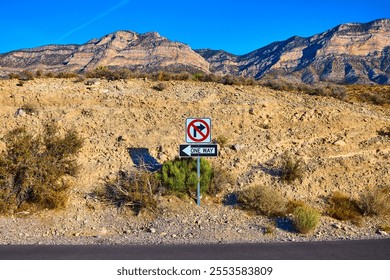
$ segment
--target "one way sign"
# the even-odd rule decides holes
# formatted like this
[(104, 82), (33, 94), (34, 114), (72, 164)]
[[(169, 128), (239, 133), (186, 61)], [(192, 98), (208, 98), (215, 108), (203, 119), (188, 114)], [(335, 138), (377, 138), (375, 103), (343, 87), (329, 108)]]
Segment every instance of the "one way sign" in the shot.
[(185, 145), (180, 145), (179, 149), (179, 153), (180, 157), (194, 157), (198, 156), (201, 157), (217, 157), (217, 145), (215, 144), (201, 144), (193, 145), (183, 144)]

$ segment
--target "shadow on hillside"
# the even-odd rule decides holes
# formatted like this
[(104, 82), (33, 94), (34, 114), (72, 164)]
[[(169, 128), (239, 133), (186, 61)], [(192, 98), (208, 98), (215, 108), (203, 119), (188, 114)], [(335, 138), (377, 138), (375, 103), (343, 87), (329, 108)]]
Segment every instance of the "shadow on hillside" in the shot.
[(275, 223), (276, 227), (282, 230), (289, 232), (296, 232), (295, 228), (291, 219), (287, 217), (278, 217), (275, 219)]
[(149, 150), (146, 148), (128, 148), (128, 151), (131, 158), (134, 164), (137, 168), (146, 168), (148, 171), (153, 172), (160, 170), (162, 166), (151, 154), (150, 156)]
[(265, 173), (274, 177), (281, 177), (283, 174), (283, 170), (280, 168), (271, 167), (264, 164), (260, 164), (259, 167), (259, 169), (263, 171)]

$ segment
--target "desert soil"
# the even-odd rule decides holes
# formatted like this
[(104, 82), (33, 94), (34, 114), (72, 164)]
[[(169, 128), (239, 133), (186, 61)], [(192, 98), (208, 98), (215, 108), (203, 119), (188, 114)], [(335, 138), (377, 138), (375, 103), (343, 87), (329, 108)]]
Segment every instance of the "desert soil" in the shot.
[[(259, 86), (233, 86), (208, 83), (168, 81), (163, 92), (152, 89), (156, 82), (141, 80), (112, 81), (98, 80), (77, 83), (70, 79), (36, 79), (17, 87), (18, 80), (0, 80), (0, 139), (7, 131), (23, 125), (33, 132), (42, 131), (42, 123), (53, 120), (62, 130), (76, 129), (86, 141), (78, 160), (83, 170), (75, 180), (66, 209), (55, 211), (48, 210), (33, 214), (24, 212), (0, 218), (0, 244), (142, 244), (259, 242), (388, 238), (388, 234), (377, 230), (379, 225), (390, 224), (389, 217), (365, 217), (360, 227), (348, 222), (341, 222), (323, 214), (319, 227), (305, 236), (292, 231), (287, 218), (277, 220), (274, 233), (266, 234), (265, 229), (276, 222), (272, 219), (243, 211), (236, 205), (226, 205), (220, 202), (225, 195), (255, 185), (270, 185), (290, 199), (301, 200), (312, 206), (324, 211), (327, 197), (337, 190), (356, 197), (368, 187), (389, 185), (390, 179), (390, 137), (378, 135), (378, 131), (390, 126), (390, 114), (387, 108), (359, 103), (353, 104), (327, 97), (321, 97), (273, 90)], [(156, 216), (144, 214), (136, 216), (129, 211), (99, 202), (91, 193), (119, 170), (127, 170), (134, 167), (127, 148), (147, 148), (160, 163), (178, 156), (178, 146), (185, 142), (185, 119), (189, 117), (210, 117), (212, 121), (212, 138), (224, 137), (228, 139), (217, 158), (210, 159), (213, 165), (223, 167), (237, 179), (234, 183), (223, 186), (223, 192), (216, 197), (204, 197), (199, 208), (193, 200), (166, 196), (158, 198), (163, 212)], [(271, 170), (286, 151), (304, 159), (306, 168), (303, 181), (290, 184), (283, 183)], [(16, 114), (17, 110), (27, 104), (36, 106), (36, 114)], [(0, 140), (0, 150), (5, 149), (5, 143)]]

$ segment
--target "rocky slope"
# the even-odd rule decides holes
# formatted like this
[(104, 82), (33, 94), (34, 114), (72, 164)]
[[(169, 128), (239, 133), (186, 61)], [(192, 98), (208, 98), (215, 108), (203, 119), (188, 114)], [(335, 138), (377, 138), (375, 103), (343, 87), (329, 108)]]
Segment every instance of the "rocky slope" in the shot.
[(289, 78), (290, 80), (311, 83), (322, 81), (351, 84), (358, 83), (367, 83), (390, 84), (390, 19), (382, 19), (363, 24), (353, 23), (340, 25), (328, 31), (306, 38), (295, 36), (284, 41), (276, 42), (245, 55), (235, 56), (222, 51), (202, 50), (197, 50), (210, 64), (210, 70), (219, 74), (226, 74), (241, 75), (248, 77), (262, 78), (267, 74), (281, 75)]
[(126, 31), (120, 31), (107, 35), (99, 39), (94, 39), (82, 45), (52, 45), (29, 49), (15, 51), (0, 55), (0, 76), (5, 73), (16, 72), (23, 70), (30, 70), (34, 71), (38, 69), (45, 71), (61, 72), (62, 71), (83, 71), (92, 69), (98, 66), (119, 67), (125, 67), (132, 70), (144, 71), (148, 72), (160, 70), (177, 71), (208, 72), (209, 64), (199, 55), (190, 49), (190, 47), (184, 44), (170, 41), (156, 33), (152, 33), (138, 34), (134, 32)]
[[(235, 206), (218, 203), (224, 196), (254, 185), (269, 185), (290, 199), (301, 200), (325, 213), (326, 199), (337, 190), (357, 198), (366, 187), (387, 186), (390, 181), (390, 137), (377, 133), (390, 125), (390, 113), (387, 108), (359, 103), (353, 104), (326, 97), (312, 96), (268, 89), (260, 86), (232, 86), (210, 83), (186, 82), (163, 82), (166, 87), (162, 92), (153, 89), (157, 82), (138, 80), (115, 81), (91, 80), (77, 83), (71, 79), (36, 79), (17, 86), (17, 80), (0, 80), (0, 150), (4, 150), (5, 144), (1, 139), (5, 132), (24, 125), (31, 132), (42, 132), (42, 123), (53, 120), (62, 130), (75, 128), (86, 141), (77, 162), (83, 167), (79, 177), (75, 179), (67, 208), (59, 211), (46, 211), (36, 214), (22, 212), (9, 217), (0, 217), (0, 244), (91, 244), (121, 244), (247, 242), (356, 239), (361, 238), (383, 238), (386, 233), (377, 231), (379, 225), (390, 225), (389, 217), (366, 217), (360, 226), (336, 220), (324, 214), (317, 230), (306, 235), (296, 234), (285, 219), (275, 220), (251, 214)], [(152, 156), (162, 163), (177, 156), (179, 144), (184, 143), (185, 118), (207, 116), (212, 119), (212, 138), (225, 137), (228, 143), (220, 149), (219, 156), (210, 160), (214, 166), (221, 166), (235, 178), (234, 182), (223, 186), (223, 192), (217, 197), (204, 197), (200, 208), (191, 200), (182, 200), (175, 197), (160, 197), (162, 213), (156, 217), (137, 216), (98, 201), (91, 193), (107, 179), (120, 170), (129, 170), (133, 165), (127, 148), (148, 148)], [(302, 182), (296, 182), (290, 185), (282, 182), (273, 170), (283, 152), (289, 152), (305, 161), (305, 170)], [(33, 114), (22, 114), (19, 109), (27, 104), (35, 109)], [(276, 224), (274, 234), (266, 234), (266, 228)]]

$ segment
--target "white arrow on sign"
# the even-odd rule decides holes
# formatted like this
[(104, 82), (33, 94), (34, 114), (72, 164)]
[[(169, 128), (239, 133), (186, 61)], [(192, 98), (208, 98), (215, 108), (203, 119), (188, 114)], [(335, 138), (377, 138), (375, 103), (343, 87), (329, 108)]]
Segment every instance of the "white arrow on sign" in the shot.
[(189, 156), (191, 156), (191, 147), (189, 144), (185, 149), (181, 150), (183, 152)]

